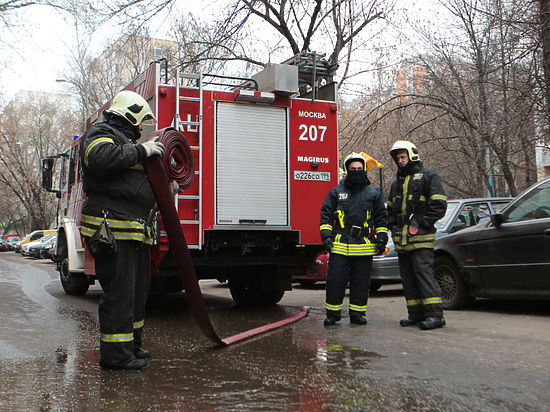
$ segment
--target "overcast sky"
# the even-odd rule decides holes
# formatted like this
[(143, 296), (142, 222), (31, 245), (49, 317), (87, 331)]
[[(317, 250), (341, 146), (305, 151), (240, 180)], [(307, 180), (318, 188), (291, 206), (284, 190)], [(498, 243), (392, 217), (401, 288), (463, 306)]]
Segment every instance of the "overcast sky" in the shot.
[[(17, 26), (10, 29), (0, 28), (0, 64), (5, 65), (0, 67), (0, 84), (5, 98), (10, 99), (20, 90), (26, 90), (56, 92), (66, 93), (71, 91), (69, 84), (56, 82), (56, 79), (62, 79), (66, 77), (64, 71), (70, 58), (70, 49), (74, 40), (74, 31), (71, 18), (63, 15), (51, 8), (43, 6), (29, 6), (18, 11), (14, 18), (9, 20)], [(201, 10), (201, 16), (209, 15), (204, 11), (205, 5), (211, 6), (218, 0), (187, 0), (178, 4), (184, 4), (185, 11), (194, 10)], [(415, 11), (423, 11), (433, 0), (416, 0), (410, 4), (408, 0), (399, 0), (400, 4), (411, 5)], [(156, 37), (164, 37), (159, 32), (159, 27), (168, 27), (168, 22), (165, 17), (160, 19), (150, 28)], [(103, 44), (99, 37), (95, 43), (98, 47), (97, 54), (103, 49), (106, 36), (112, 37), (116, 34), (112, 31), (104, 30)]]
[[(75, 35), (71, 17), (46, 6), (28, 6), (15, 13), (9, 21), (16, 26), (8, 29), (0, 27), (0, 85), (5, 97), (9, 100), (20, 90), (59, 92), (65, 93), (70, 92), (70, 86), (66, 83), (56, 82), (56, 79), (62, 79), (66, 77), (67, 63), (71, 58), (70, 53), (71, 47), (74, 47)], [(97, 35), (95, 42), (98, 54), (103, 50), (107, 37), (118, 37), (115, 30), (106, 28)], [(166, 27), (166, 21), (157, 22), (157, 27)], [(190, 0), (195, 3), (201, 0)], [(151, 31), (157, 30), (152, 26)]]
[(66, 86), (60, 83), (56, 83), (55, 79), (62, 74), (69, 48), (72, 37), (72, 31), (70, 22), (64, 20), (60, 14), (47, 7), (39, 6), (35, 7), (27, 7), (18, 12), (16, 18), (12, 20), (16, 27), (2, 30), (1, 35), (0, 51), (2, 55), (2, 63), (7, 66), (1, 68), (0, 81), (3, 91), (8, 99), (15, 93), (20, 90), (55, 91), (66, 91)]

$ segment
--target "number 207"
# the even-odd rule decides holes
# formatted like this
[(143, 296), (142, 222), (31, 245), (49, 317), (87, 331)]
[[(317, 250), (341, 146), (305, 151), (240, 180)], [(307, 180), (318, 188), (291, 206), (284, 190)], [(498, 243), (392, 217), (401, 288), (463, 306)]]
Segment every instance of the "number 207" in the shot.
[(308, 141), (317, 141), (318, 137), (320, 142), (323, 142), (325, 133), (328, 126), (318, 126), (312, 125), (308, 127), (307, 125), (301, 124), (298, 129), (302, 131), (300, 135), (299, 140)]

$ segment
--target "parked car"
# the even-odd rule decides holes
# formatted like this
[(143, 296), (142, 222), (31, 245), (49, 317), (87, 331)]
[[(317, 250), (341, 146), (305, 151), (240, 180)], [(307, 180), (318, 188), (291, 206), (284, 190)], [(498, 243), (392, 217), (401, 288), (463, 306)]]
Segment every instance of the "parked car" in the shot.
[[(460, 199), (452, 200), (448, 201), (447, 210), (445, 216), (436, 223), (436, 238), (458, 231), (467, 227), (473, 226), (484, 219), (488, 219), (492, 213), (497, 213), (513, 199), (509, 197), (501, 197), (497, 198), (482, 198)], [(386, 284), (397, 284), (401, 283), (397, 253), (395, 250), (393, 242), (390, 236), (387, 246), (387, 253), (382, 256), (374, 256), (372, 270), (370, 291), (375, 292), (382, 286)], [(293, 280), (305, 285), (312, 285), (318, 281), (325, 281), (326, 277), (328, 260), (328, 253), (323, 257), (317, 257), (317, 268), (309, 271), (305, 274), (297, 275), (293, 276)]]
[(40, 257), (54, 261), (54, 256), (57, 240), (57, 236), (55, 236), (47, 242), (40, 251)]
[(20, 238), (18, 237), (20, 236), (15, 233), (8, 233), (3, 235), (2, 234), (2, 239), (4, 240), (8, 240), (13, 237), (18, 238)]
[(48, 234), (58, 233), (56, 229), (52, 229), (50, 230), (37, 230), (32, 232), (19, 241), (16, 245), (15, 250), (16, 253), (21, 253), (21, 249), (24, 244), (34, 241), (38, 240)]
[(15, 249), (17, 242), (18, 242), (22, 239), (18, 236), (14, 236), (7, 239), (8, 250), (12, 251)]
[(30, 247), (29, 246), (28, 254), (29, 256), (37, 258), (43, 258), (42, 253), (46, 247), (51, 246), (51, 244), (55, 242), (57, 237), (57, 234), (51, 234), (43, 237), (37, 244)]
[[(38, 241), (29, 243), (27, 246), (27, 251), (26, 255), (36, 258), (42, 258), (42, 252), (47, 245), (51, 244), (52, 241), (55, 241), (57, 234), (51, 234), (45, 236)], [(26, 247), (24, 245), (23, 249)]]
[(514, 200), (500, 212), (491, 213), (490, 219), (485, 219), (478, 225), (438, 239), (435, 246), (435, 275), (443, 293), (443, 304), (445, 309), (457, 309), (467, 306), (476, 297), (499, 298), (527, 298), (550, 299), (550, 177), (531, 187)]
[(21, 255), (25, 256), (38, 257), (39, 255), (39, 251), (46, 242), (53, 237), (57, 235), (55, 234), (49, 234), (35, 241), (26, 243), (27, 244), (22, 245), (21, 250)]
[(2, 239), (1, 241), (0, 239), (0, 251), (9, 251), (8, 244), (7, 240)]

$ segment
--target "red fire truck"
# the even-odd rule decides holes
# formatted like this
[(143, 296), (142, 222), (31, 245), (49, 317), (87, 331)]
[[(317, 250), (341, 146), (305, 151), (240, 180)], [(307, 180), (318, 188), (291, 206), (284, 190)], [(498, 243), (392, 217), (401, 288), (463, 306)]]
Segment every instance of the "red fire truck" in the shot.
[[(319, 235), (319, 209), (328, 191), (338, 180), (337, 108), (334, 84), (330, 82), (330, 68), (319, 66), (319, 59), (303, 55), (285, 64), (273, 65), (249, 79), (201, 74), (191, 75), (178, 72), (173, 81), (168, 82), (166, 62), (155, 62), (125, 88), (139, 93), (148, 101), (158, 120), (157, 124), (143, 132), (142, 136), (167, 127), (178, 128), (190, 145), (195, 163), (195, 176), (191, 186), (175, 196), (175, 204), (199, 279), (216, 279), (228, 283), (232, 296), (237, 303), (277, 303), (291, 286), (291, 275), (306, 272), (322, 248)], [(67, 294), (83, 295), (95, 281), (93, 259), (86, 248), (79, 230), (82, 204), (84, 198), (78, 156), (80, 139), (76, 137), (69, 150), (43, 159), (43, 187), (55, 193), (59, 199), (58, 234), (56, 257), (62, 285)], [(151, 249), (152, 265), (152, 292), (181, 291), (182, 287), (160, 215), (157, 225), (157, 240)], [(87, 127), (93, 124), (109, 106), (109, 101), (87, 121)]]

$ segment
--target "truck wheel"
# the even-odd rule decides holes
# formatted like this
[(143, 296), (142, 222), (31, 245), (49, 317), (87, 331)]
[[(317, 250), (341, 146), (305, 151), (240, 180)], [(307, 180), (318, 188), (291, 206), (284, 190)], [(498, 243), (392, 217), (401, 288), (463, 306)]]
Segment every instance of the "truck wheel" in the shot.
[(279, 287), (275, 285), (274, 284), (271, 290), (261, 292), (260, 294), (262, 302), (265, 305), (273, 305), (279, 302), (283, 297), (285, 293), (285, 291), (284, 287)]
[(459, 270), (455, 263), (450, 259), (444, 256), (440, 256), (435, 258), (434, 269), (435, 278), (441, 289), (442, 293), (443, 309), (459, 309), (464, 307), (473, 302), (473, 298), (469, 294), (468, 289), (462, 278)]
[(254, 293), (253, 288), (251, 287), (249, 278), (241, 275), (233, 275), (228, 279), (229, 288), (231, 295), (233, 299), (237, 305), (248, 306), (257, 304), (258, 300), (258, 295)]
[[(237, 305), (248, 306), (264, 306), (276, 304), (281, 300), (285, 292), (285, 286), (279, 284), (280, 282), (273, 281), (269, 282), (267, 279), (255, 278), (253, 276), (239, 275), (234, 275), (229, 278), (229, 289), (234, 301)], [(265, 288), (267, 283), (269, 283), (269, 287)], [(263, 282), (263, 287), (259, 284)]]
[(88, 280), (84, 274), (78, 273), (73, 273), (69, 272), (68, 258), (67, 260), (66, 256), (59, 264), (59, 268), (60, 276), (61, 283), (64, 290), (68, 295), (75, 295), (80, 296), (86, 294), (89, 288), (89, 284)]

